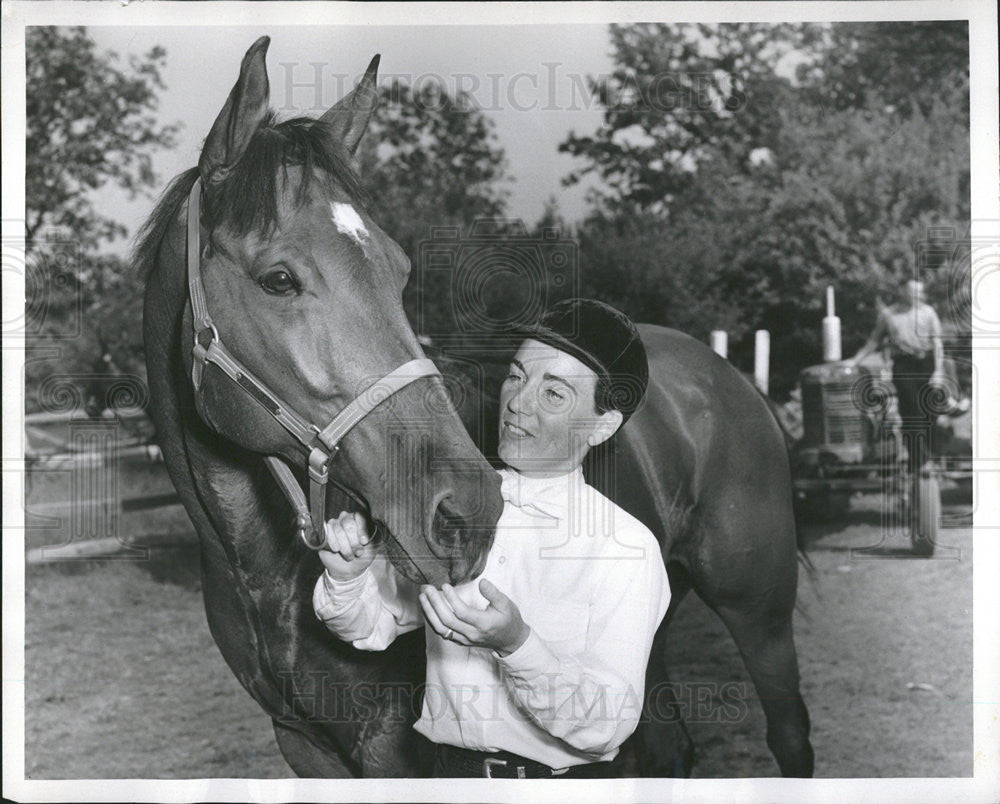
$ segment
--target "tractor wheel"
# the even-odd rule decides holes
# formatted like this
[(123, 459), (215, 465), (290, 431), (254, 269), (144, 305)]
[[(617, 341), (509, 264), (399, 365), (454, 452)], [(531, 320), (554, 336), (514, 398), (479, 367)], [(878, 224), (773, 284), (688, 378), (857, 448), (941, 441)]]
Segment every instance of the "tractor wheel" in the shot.
[(941, 496), (939, 479), (934, 475), (920, 476), (917, 487), (916, 514), (912, 523), (911, 534), (911, 542), (913, 553), (918, 556), (929, 557), (933, 555), (939, 532), (941, 513)]

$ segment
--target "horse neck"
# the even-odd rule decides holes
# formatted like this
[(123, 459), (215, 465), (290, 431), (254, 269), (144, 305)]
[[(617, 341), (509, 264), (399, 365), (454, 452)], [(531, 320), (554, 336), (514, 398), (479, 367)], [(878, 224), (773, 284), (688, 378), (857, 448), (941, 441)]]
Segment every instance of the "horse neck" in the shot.
[(445, 379), (447, 387), (461, 389), (459, 393), (451, 395), (457, 400), (457, 411), (461, 420), (477, 447), (492, 464), (497, 465), (497, 406), (499, 382), (505, 374), (509, 364), (495, 354), (484, 350), (480, 353), (467, 352), (463, 350), (445, 350), (431, 347), (425, 350), (428, 357), (432, 359)]
[(257, 544), (276, 543), (278, 528), (273, 509), (265, 498), (269, 487), (261, 476), (260, 458), (215, 435), (202, 422), (195, 411), (193, 391), (183, 354), (191, 348), (191, 324), (187, 304), (186, 269), (183, 258), (183, 225), (178, 220), (160, 251), (160, 257), (148, 279), (144, 312), (144, 328), (151, 407), (168, 470), (203, 542), (209, 541), (208, 547), (225, 548), (238, 543), (240, 535), (252, 528), (257, 532)]
[[(185, 313), (186, 301), (183, 262), (163, 260), (149, 277), (144, 313), (144, 327), (151, 410), (168, 472), (197, 532), (201, 548), (202, 588), (210, 628), (221, 652), (236, 676), (266, 710), (273, 714), (283, 711), (282, 691), (274, 679), (276, 667), (284, 666), (283, 654), (288, 653), (281, 630), (268, 623), (268, 607), (282, 609), (287, 599), (308, 601), (303, 550), (294, 555), (293, 532), (285, 505), (258, 458), (211, 433), (198, 417), (182, 351), (191, 345), (185, 335), (191, 319)], [(272, 607), (269, 594), (279, 599)], [(161, 254), (178, 253), (166, 247)]]

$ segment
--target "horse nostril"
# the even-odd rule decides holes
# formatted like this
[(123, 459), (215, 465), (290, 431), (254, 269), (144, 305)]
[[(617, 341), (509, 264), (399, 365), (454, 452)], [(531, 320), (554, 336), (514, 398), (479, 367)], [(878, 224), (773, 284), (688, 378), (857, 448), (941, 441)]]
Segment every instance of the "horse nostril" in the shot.
[(458, 584), (481, 572), (485, 562), (489, 540), (484, 541), (469, 518), (454, 511), (447, 497), (441, 501), (434, 516), (429, 548), (436, 557), (448, 563), (448, 572), (451, 583)]
[(439, 505), (434, 514), (431, 537), (434, 543), (449, 555), (460, 546), (463, 530), (468, 526), (465, 518), (452, 510), (446, 497)]
[(459, 582), (477, 577), (484, 571), (488, 556), (488, 550), (482, 550), (479, 556), (474, 563), (465, 565), (464, 573), (462, 573), (463, 568), (452, 564), (452, 574), (463, 574)]

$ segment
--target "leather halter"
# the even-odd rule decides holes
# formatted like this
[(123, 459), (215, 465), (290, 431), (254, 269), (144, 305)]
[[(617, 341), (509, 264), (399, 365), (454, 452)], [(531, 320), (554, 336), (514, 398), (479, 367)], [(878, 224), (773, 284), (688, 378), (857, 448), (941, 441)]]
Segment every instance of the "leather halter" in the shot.
[(325, 543), (326, 499), (327, 485), (334, 485), (367, 511), (369, 505), (357, 493), (330, 477), (329, 466), (339, 450), (339, 443), (361, 420), (384, 401), (416, 380), (440, 374), (433, 362), (425, 358), (411, 360), (379, 379), (347, 405), (323, 428), (316, 426), (288, 405), (227, 350), (209, 314), (201, 272), (200, 209), (202, 186), (199, 177), (190, 190), (187, 213), (187, 259), (188, 289), (193, 318), (192, 379), (197, 410), (206, 422), (204, 391), (205, 370), (208, 365), (215, 366), (253, 401), (262, 406), (296, 441), (304, 456), (309, 478), (309, 503), (289, 466), (278, 456), (265, 456), (265, 462), (294, 509), (299, 536), (310, 549), (319, 550)]

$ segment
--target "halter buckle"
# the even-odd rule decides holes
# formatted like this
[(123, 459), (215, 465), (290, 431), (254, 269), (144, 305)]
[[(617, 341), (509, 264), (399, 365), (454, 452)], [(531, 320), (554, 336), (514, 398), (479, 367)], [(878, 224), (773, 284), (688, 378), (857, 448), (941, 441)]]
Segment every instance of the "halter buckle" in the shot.
[[(208, 352), (213, 342), (221, 343), (220, 336), (213, 322), (209, 321), (207, 325), (195, 331), (192, 352), (192, 380), (195, 390), (199, 390), (205, 365), (208, 361)], [(207, 342), (202, 343), (201, 337), (205, 332), (210, 332), (210, 336)]]
[(310, 480), (320, 484), (327, 484), (329, 475), (328, 469), (330, 461), (335, 453), (327, 453), (318, 447), (311, 450), (308, 459), (308, 468)]

